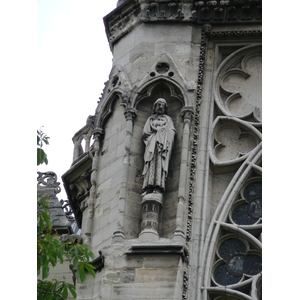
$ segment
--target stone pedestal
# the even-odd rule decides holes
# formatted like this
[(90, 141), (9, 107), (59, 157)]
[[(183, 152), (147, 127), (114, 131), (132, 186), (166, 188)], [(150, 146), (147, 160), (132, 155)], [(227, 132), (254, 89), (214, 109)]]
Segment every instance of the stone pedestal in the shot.
[(186, 240), (186, 238), (184, 232), (181, 230), (175, 230), (173, 234), (173, 238), (172, 240), (182, 244), (185, 244)]
[(159, 213), (161, 208), (163, 204), (163, 194), (159, 193), (149, 193), (142, 197), (142, 222), (141, 226), (142, 230), (139, 236), (139, 239), (143, 241), (155, 241), (159, 239), (158, 228)]

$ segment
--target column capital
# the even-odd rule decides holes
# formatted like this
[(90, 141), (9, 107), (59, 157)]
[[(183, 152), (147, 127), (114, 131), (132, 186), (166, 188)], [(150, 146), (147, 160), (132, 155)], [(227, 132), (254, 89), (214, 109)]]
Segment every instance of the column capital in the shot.
[(137, 110), (133, 108), (125, 108), (124, 113), (124, 115), (126, 119), (126, 121), (131, 120), (133, 120), (136, 116)]
[(104, 136), (104, 132), (103, 128), (95, 128), (92, 132), (92, 133), (94, 137), (94, 139), (102, 139)]
[(192, 118), (194, 114), (194, 108), (191, 106), (186, 106), (181, 109), (181, 117), (183, 118), (184, 122), (191, 122)]

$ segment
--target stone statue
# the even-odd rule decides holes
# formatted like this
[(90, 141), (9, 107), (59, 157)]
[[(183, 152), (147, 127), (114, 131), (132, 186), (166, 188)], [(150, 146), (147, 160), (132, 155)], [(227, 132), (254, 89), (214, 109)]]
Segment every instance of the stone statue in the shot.
[(172, 119), (167, 114), (167, 104), (165, 99), (159, 97), (153, 105), (153, 114), (150, 116), (145, 124), (143, 132), (143, 140), (146, 146), (144, 156), (144, 168), (142, 173), (144, 177), (143, 190), (143, 196), (150, 193), (163, 193), (165, 189), (165, 182), (167, 177), (170, 158), (173, 146), (174, 138), (176, 131), (174, 127)]

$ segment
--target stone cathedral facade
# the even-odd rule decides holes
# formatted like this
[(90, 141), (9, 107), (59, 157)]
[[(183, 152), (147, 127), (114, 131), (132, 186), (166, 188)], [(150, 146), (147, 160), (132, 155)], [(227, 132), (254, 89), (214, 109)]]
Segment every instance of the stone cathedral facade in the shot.
[[(262, 57), (261, 0), (194, 1), (188, 0), (120, 0), (116, 8), (104, 18), (107, 36), (113, 56), (113, 65), (94, 115), (89, 116), (86, 123), (74, 136), (73, 164), (62, 177), (63, 183), (80, 232), (80, 241), (87, 244), (95, 254), (96, 278), (87, 275), (85, 283), (76, 283), (79, 299), (103, 299), (226, 300), (260, 300), (262, 292), (262, 105), (261, 85)], [(57, 274), (72, 278), (70, 270), (61, 268)]]

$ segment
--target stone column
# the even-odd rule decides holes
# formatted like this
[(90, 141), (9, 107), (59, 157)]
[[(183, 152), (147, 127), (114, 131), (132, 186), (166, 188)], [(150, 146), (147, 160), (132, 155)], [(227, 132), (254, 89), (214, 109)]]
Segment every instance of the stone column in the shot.
[(113, 237), (113, 242), (121, 242), (125, 239), (124, 228), (124, 215), (126, 199), (127, 187), (127, 183), (129, 168), (129, 162), (130, 150), (131, 140), (133, 132), (133, 121), (136, 115), (136, 110), (132, 108), (126, 108), (124, 113), (126, 120), (126, 131), (125, 144), (126, 154), (124, 158), (122, 170), (122, 179), (119, 200), (119, 210), (117, 226), (118, 226), (118, 230), (114, 232)]
[(94, 212), (94, 204), (96, 197), (96, 184), (98, 167), (99, 159), (100, 146), (100, 142), (104, 135), (104, 132), (102, 128), (97, 128), (93, 130), (94, 140), (94, 149), (95, 153), (93, 157), (92, 165), (91, 182), (92, 185), (89, 193), (88, 206), (88, 216), (86, 228), (86, 231), (84, 239), (84, 243), (88, 244), (89, 245), (91, 241), (92, 223)]
[(156, 241), (159, 239), (159, 235), (157, 231), (158, 227), (159, 213), (162, 207), (163, 203), (163, 194), (159, 193), (151, 193), (144, 195), (142, 198), (142, 222), (141, 227), (142, 230), (139, 236), (139, 239), (143, 241), (149, 241), (147, 242)]
[(194, 112), (193, 107), (187, 106), (182, 108), (181, 113), (184, 123), (183, 137), (182, 146), (181, 157), (180, 176), (179, 180), (178, 201), (177, 211), (176, 224), (176, 229), (173, 235), (173, 239), (180, 242), (185, 243), (185, 236), (183, 230), (183, 226), (184, 208), (186, 199), (185, 198), (186, 192), (187, 170), (188, 151), (190, 135), (190, 130), (192, 117)]

